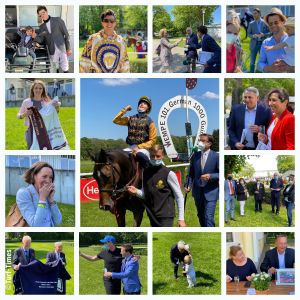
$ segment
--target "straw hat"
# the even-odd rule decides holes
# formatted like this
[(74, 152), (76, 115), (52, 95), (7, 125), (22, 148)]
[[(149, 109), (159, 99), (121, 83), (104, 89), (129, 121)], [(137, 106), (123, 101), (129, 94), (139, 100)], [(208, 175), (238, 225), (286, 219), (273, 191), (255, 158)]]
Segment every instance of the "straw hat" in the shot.
[(285, 26), (291, 27), (295, 27), (295, 17), (288, 17), (286, 21)]
[(278, 15), (283, 22), (286, 22), (287, 18), (286, 20), (286, 17), (279, 8), (273, 7), (270, 12), (266, 15), (264, 19), (267, 24), (268, 22), (268, 18), (273, 15)]

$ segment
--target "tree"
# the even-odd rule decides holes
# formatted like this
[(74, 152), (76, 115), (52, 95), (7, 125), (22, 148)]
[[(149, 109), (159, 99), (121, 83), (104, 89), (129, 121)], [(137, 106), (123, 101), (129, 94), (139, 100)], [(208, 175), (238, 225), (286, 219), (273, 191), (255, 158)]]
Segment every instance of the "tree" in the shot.
[(238, 173), (244, 166), (246, 162), (246, 158), (248, 158), (244, 155), (226, 155), (224, 161), (224, 168), (225, 176), (229, 173)]
[(295, 156), (291, 155), (280, 155), (276, 157), (277, 163), (277, 168), (280, 173), (283, 173), (287, 171), (294, 170), (295, 168)]
[(162, 28), (166, 28), (169, 32), (173, 26), (170, 15), (168, 13), (164, 7), (162, 6), (153, 6), (153, 33), (159, 33), (159, 32)]
[(138, 5), (140, 6), (126, 6), (124, 12), (124, 27), (128, 29), (141, 30), (147, 30), (147, 6), (142, 6)]
[(238, 173), (238, 177), (241, 177), (252, 178), (255, 172), (255, 168), (249, 163), (246, 161), (243, 167)]

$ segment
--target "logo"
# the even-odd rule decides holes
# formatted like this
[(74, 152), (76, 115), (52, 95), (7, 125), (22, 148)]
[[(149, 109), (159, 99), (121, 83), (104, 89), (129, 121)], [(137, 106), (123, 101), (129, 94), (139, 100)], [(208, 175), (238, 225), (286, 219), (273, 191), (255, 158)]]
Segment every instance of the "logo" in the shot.
[(99, 190), (98, 185), (95, 179), (91, 178), (83, 178), (85, 179), (81, 179), (81, 200), (82, 202), (99, 201)]
[(156, 185), (157, 189), (163, 189), (165, 186), (164, 182), (162, 181), (164, 180), (159, 180)]

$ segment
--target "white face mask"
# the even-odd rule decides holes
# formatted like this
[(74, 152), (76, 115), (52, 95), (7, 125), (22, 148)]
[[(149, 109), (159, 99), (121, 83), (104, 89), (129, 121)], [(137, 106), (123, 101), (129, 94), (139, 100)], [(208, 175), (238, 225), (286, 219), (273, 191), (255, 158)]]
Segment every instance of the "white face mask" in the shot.
[(199, 141), (197, 145), (197, 146), (199, 150), (199, 151), (203, 151), (205, 148), (205, 144), (201, 141)]
[(152, 166), (158, 166), (162, 165), (162, 162), (164, 161), (160, 160), (152, 160), (151, 158), (150, 163)]
[(226, 43), (231, 45), (235, 43), (237, 39), (237, 35), (236, 35), (232, 33), (227, 33), (226, 36)]

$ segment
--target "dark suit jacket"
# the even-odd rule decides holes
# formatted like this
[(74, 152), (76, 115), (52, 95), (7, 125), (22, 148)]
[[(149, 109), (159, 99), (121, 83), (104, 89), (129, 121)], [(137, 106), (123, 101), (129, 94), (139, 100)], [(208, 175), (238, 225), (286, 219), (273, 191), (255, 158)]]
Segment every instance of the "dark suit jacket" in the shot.
[[(286, 196), (290, 202), (294, 203), (295, 201), (295, 186), (293, 183), (291, 187), (289, 183), (288, 185), (286, 185), (283, 191), (283, 195), (284, 199)], [(285, 190), (289, 187), (290, 186), (289, 192)]]
[(189, 46), (188, 49), (187, 57), (190, 58), (196, 58), (197, 56), (197, 52), (198, 38), (196, 34), (194, 33), (192, 33), (190, 37), (186, 39), (186, 44)]
[[(277, 251), (277, 248), (274, 248), (266, 252), (263, 262), (261, 263), (260, 270), (267, 273), (269, 268), (273, 267), (277, 269), (279, 268), (279, 263)], [(295, 256), (295, 250), (290, 248), (287, 248), (285, 251), (285, 267), (288, 268), (294, 268)]]
[(219, 45), (217, 43), (210, 35), (206, 34), (202, 37), (202, 39), (201, 43), (198, 44), (198, 48), (202, 48), (202, 51), (211, 52), (215, 53), (214, 54), (207, 62), (208, 65), (211, 66), (217, 65), (220, 66), (221, 64), (221, 49)]
[[(51, 17), (50, 20), (51, 29), (51, 33), (48, 31), (46, 23), (41, 24), (38, 31), (38, 36), (36, 37), (36, 41), (42, 44), (46, 44), (47, 45), (49, 49), (50, 55), (53, 55), (55, 51), (55, 44), (60, 50), (65, 51), (70, 49), (70, 47), (69, 34), (67, 30), (66, 26), (63, 20), (59, 17)], [(41, 33), (45, 33), (45, 35), (41, 35)]]
[[(229, 138), (229, 143), (232, 150), (236, 149), (235, 146), (236, 143), (240, 142), (243, 130), (245, 127), (245, 116), (246, 104), (239, 104), (234, 106), (233, 105), (230, 115), (229, 126), (228, 130)], [(260, 103), (258, 103), (257, 106), (255, 121), (255, 125), (264, 125), (267, 130), (272, 114), (271, 110), (267, 107)], [(258, 135), (254, 133), (253, 138), (256, 147), (258, 143)]]
[[(210, 149), (203, 171), (201, 165), (201, 152), (195, 153), (191, 161), (190, 166), (189, 173), (188, 178), (189, 176), (189, 182), (188, 187), (192, 186), (192, 193), (194, 198), (200, 198), (200, 190), (202, 189), (204, 190), (205, 198), (204, 200), (209, 201), (217, 201), (219, 194), (219, 154)], [(204, 174), (210, 174), (211, 178), (208, 182), (204, 182), (199, 178)]]
[[(48, 252), (47, 255), (46, 260), (46, 264), (51, 265), (55, 265), (57, 260), (56, 252), (54, 251), (52, 252)], [(65, 267), (67, 263), (66, 262), (65, 254), (62, 252), (60, 252), (60, 258), (65, 265)]]
[[(283, 181), (279, 178), (277, 179), (277, 183), (273, 177), (270, 182), (270, 188), (276, 189), (278, 188), (283, 189), (284, 185), (283, 186)], [(273, 191), (272, 189), (271, 193), (280, 193), (280, 191)]]
[(12, 267), (14, 268), (14, 266), (19, 265), (17, 264), (21, 263), (21, 265), (27, 265), (31, 262), (37, 259), (35, 257), (35, 252), (31, 247), (29, 250), (29, 258), (28, 262), (25, 256), (24, 251), (22, 247), (20, 247), (14, 251), (12, 263)]
[[(259, 183), (259, 188), (257, 188), (257, 182), (254, 186), (253, 191), (255, 199), (256, 198), (260, 200), (262, 200), (265, 195), (265, 190), (264, 185), (263, 183)], [(257, 191), (258, 191), (258, 193), (254, 193)]]

